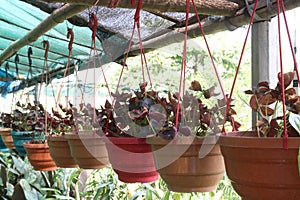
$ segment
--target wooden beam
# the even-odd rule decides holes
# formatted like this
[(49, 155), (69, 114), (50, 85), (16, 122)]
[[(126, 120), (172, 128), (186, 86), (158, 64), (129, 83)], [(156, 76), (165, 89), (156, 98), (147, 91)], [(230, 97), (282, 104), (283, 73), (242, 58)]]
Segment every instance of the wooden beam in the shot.
[[(195, 0), (195, 3), (200, 14), (211, 15), (227, 16), (231, 16), (235, 14), (235, 13), (239, 8), (239, 4), (229, 0)], [(142, 9), (154, 12), (185, 12), (186, 8), (186, 0), (144, 0)], [(93, 6), (96, 0), (43, 0), (44, 2), (53, 3), (60, 2)], [(130, 0), (120, 0), (117, 8), (135, 8), (130, 5)], [(97, 5), (102, 6), (108, 7), (111, 0), (100, 0)], [(192, 13), (193, 11), (192, 4), (190, 10)], [(137, 3), (139, 1), (136, 1), (136, 5)]]
[[(205, 34), (207, 35), (227, 30), (233, 30), (243, 26), (249, 24), (250, 16), (247, 9), (243, 8), (237, 12), (235, 16), (229, 17), (224, 17), (209, 19), (205, 19), (201, 22), (204, 29)], [(155, 49), (160, 48), (170, 44), (180, 42), (183, 40), (183, 36), (185, 29), (184, 27), (180, 28), (176, 28), (172, 30), (163, 30), (162, 33), (156, 33), (154, 37), (147, 38), (143, 40), (143, 44), (146, 53)], [(276, 0), (272, 0), (271, 3), (272, 7), (267, 7), (266, 0), (262, 0), (259, 4), (256, 14), (261, 19), (254, 19), (254, 23), (258, 22), (262, 19), (264, 20), (268, 20), (277, 15), (276, 6)], [(188, 34), (190, 38), (202, 36), (198, 23), (196, 23), (188, 26)], [(300, 6), (300, 0), (286, 0), (285, 5), (286, 11), (296, 8)], [(139, 48), (139, 44), (134, 44), (131, 48), (130, 56), (135, 56), (140, 53)]]
[(38, 38), (58, 24), (63, 22), (70, 17), (86, 9), (88, 7), (85, 5), (76, 5), (66, 4), (66, 5), (56, 10), (36, 27), (30, 31), (22, 38), (12, 43), (1, 53), (0, 58), (0, 65), (7, 59), (10, 57), (22, 47), (31, 43), (38, 39)]

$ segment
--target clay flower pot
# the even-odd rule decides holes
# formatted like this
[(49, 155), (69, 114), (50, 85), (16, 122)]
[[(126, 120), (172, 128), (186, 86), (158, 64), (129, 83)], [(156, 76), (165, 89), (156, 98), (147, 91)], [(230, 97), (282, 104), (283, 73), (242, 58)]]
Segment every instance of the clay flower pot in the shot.
[(63, 135), (49, 135), (47, 139), (50, 151), (50, 154), (56, 164), (57, 167), (66, 168), (74, 168), (78, 167), (78, 166), (73, 158), (71, 154), (71, 151), (68, 142)]
[(157, 170), (164, 181), (166, 182), (168, 189), (177, 192), (207, 192), (216, 189), (217, 185), (224, 175), (225, 169), (223, 158), (221, 154), (220, 147), (217, 143), (216, 137), (199, 138), (189, 137), (178, 137), (172, 140), (166, 140), (160, 137), (147, 138), (147, 143), (151, 144)]
[(247, 137), (252, 132), (236, 132), (234, 133), (227, 133), (227, 136), (221, 136), (219, 141), (221, 146), (221, 150), (224, 157), (227, 174), (232, 183), (232, 185), (238, 194), (244, 199), (257, 200), (257, 199), (262, 200), (266, 199), (279, 200), (285, 199), (292, 200), (298, 200), (300, 196), (300, 178), (297, 159), (300, 145), (300, 137), (288, 138), (288, 150), (283, 149), (283, 138), (269, 138)]
[[(14, 145), (17, 152), (20, 156), (26, 156), (26, 152), (24, 146), (22, 145), (26, 142), (28, 142), (34, 140), (43, 140), (44, 138), (44, 134), (39, 132), (25, 131), (11, 131), (11, 137), (12, 135)], [(34, 138), (33, 140), (32, 134), (34, 134)]]
[(77, 164), (80, 168), (87, 169), (100, 169), (108, 166), (109, 164), (107, 152), (105, 145), (100, 136), (96, 134), (91, 131), (87, 131), (83, 132), (78, 133), (80, 134), (72, 133), (66, 133), (64, 136), (67, 140), (70, 148), (71, 154)]
[(151, 150), (151, 146), (146, 143), (146, 138), (131, 138), (109, 137), (105, 137), (104, 140), (108, 151), (109, 159), (113, 169), (116, 173), (118, 175), (118, 179), (123, 182), (130, 183), (135, 183), (137, 182), (144, 183), (156, 181), (160, 177), (156, 170), (153, 157)]
[(25, 142), (24, 145), (24, 147), (27, 153), (28, 157), (29, 160), (34, 169), (38, 171), (48, 171), (57, 169), (57, 167), (55, 163), (52, 159), (50, 155), (49, 148), (47, 142), (43, 143), (39, 143)]
[(1, 128), (0, 130), (0, 134), (3, 142), (6, 146), (7, 147), (10, 149), (15, 149), (14, 142), (13, 144), (13, 139), (11, 135), (11, 128)]

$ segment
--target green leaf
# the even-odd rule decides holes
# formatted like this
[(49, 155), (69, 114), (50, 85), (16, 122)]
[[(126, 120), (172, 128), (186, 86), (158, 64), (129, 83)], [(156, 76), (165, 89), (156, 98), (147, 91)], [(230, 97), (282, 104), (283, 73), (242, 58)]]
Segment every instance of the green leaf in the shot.
[(13, 161), (15, 166), (17, 170), (20, 174), (25, 174), (27, 170), (27, 164), (20, 158), (14, 157), (16, 156), (12, 156)]
[(21, 199), (28, 200), (26, 199), (34, 200), (39, 200), (43, 196), (30, 186), (30, 185), (25, 179), (21, 179), (16, 185), (14, 189), (13, 195), (13, 199), (14, 199), (23, 200)]
[(7, 191), (6, 195), (8, 196), (12, 196), (12, 195), (14, 191), (14, 185), (10, 184), (12, 183), (7, 183), (7, 186), (6, 191)]
[(172, 195), (172, 199), (176, 200), (180, 200), (181, 198), (181, 197), (180, 193), (175, 193)]
[(296, 131), (297, 129), (297, 131), (299, 134), (300, 136), (300, 126), (299, 128), (300, 124), (300, 116), (299, 114), (289, 113), (289, 119), (288, 117), (289, 122)]
[(47, 192), (45, 191), (51, 191), (57, 194), (61, 194), (61, 191), (57, 189), (53, 188), (42, 188), (39, 190), (43, 191)]
[(169, 200), (170, 198), (171, 193), (172, 192), (168, 191), (165, 193), (165, 197), (164, 195), (163, 200)]
[(8, 181), (7, 178), (7, 172), (6, 168), (2, 165), (1, 166), (1, 177), (4, 188), (6, 188), (7, 182)]
[(152, 190), (146, 190), (146, 200), (151, 200), (154, 198), (152, 197), (153, 191)]
[(68, 196), (57, 195), (54, 195), (54, 196), (56, 199), (65, 200), (76, 200), (72, 197)]
[(1, 158), (3, 157), (0, 157), (0, 163), (6, 167), (7, 167), (7, 166), (6, 162)]

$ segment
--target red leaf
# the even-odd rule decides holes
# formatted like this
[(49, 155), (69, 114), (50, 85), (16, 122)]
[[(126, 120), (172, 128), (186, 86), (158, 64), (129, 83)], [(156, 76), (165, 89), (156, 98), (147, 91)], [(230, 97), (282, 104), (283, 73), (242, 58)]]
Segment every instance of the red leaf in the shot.
[(251, 98), (249, 103), (251, 108), (255, 111), (257, 111), (258, 107), (258, 103), (257, 102), (256, 97), (254, 94)]
[(106, 99), (105, 106), (104, 105), (105, 109), (111, 109), (112, 107), (111, 103), (107, 100)]
[(192, 81), (190, 89), (194, 91), (202, 91), (202, 89), (201, 85), (198, 81), (194, 80), (195, 81)]
[(267, 94), (265, 94), (261, 96), (260, 97), (258, 100), (258, 104), (261, 105), (270, 105), (278, 100), (276, 98), (272, 98), (274, 97), (269, 93)]
[(262, 115), (267, 116), (272, 116), (274, 114), (274, 110), (270, 108), (267, 106), (264, 106), (260, 107), (260, 108)]
[(260, 87), (264, 87), (269, 88), (269, 83), (266, 81), (261, 81), (263, 82), (259, 82), (257, 85), (258, 89)]
[(296, 90), (294, 88), (290, 88), (286, 90), (285, 91), (286, 95), (296, 95)]
[[(284, 88), (286, 88), (290, 85), (293, 80), (294, 76), (294, 72), (288, 72), (283, 74), (284, 76)], [(279, 83), (277, 84), (281, 85), (281, 72), (278, 73), (278, 77)]]
[(247, 90), (243, 92), (246, 94), (252, 94), (250, 95), (254, 94), (252, 90)]

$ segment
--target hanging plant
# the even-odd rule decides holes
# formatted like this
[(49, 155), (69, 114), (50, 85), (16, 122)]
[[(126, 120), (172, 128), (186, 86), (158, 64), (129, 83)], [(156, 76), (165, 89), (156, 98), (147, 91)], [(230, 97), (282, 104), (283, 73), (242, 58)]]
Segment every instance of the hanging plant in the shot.
[(284, 87), (285, 101), (287, 112), (285, 113), (280, 112), (279, 108), (281, 108), (283, 91), (282, 92), (281, 77), (281, 73), (278, 73), (278, 81), (277, 85), (274, 89), (270, 88), (268, 82), (261, 82), (257, 84), (257, 89), (249, 90), (245, 91), (246, 94), (250, 94), (251, 96), (249, 104), (253, 111), (257, 114), (259, 119), (255, 127), (258, 134), (258, 136), (269, 137), (283, 137), (283, 132), (284, 128), (283, 120), (286, 116), (287, 126), (287, 133), (289, 137), (300, 137), (299, 125), (300, 117), (299, 113), (300, 111), (300, 96), (298, 96), (296, 90), (293, 88), (289, 87), (294, 79), (294, 72), (289, 72), (284, 74)]
[[(244, 199), (298, 199), (300, 195), (300, 181), (297, 157), (299, 150), (300, 142), (298, 122), (300, 118), (298, 105), (300, 98), (294, 88), (290, 87), (295, 75), (297, 75), (296, 85), (293, 86), (298, 87), (299, 76), (294, 53), (293, 51), (294, 67), (296, 74), (292, 72), (284, 73), (283, 68), (280, 31), (280, 13), (282, 8), (282, 11), (288, 32), (287, 22), (285, 16), (283, 1), (277, 1), (279, 43), (280, 61), (280, 73), (277, 74), (278, 82), (275, 88), (270, 88), (269, 83), (263, 81), (257, 84), (257, 88), (245, 92), (251, 96), (249, 105), (257, 116), (258, 120), (253, 130), (229, 132), (221, 136), (219, 141), (226, 166), (226, 172), (234, 189)], [(247, 34), (248, 36), (257, 5), (259, 0), (256, 0), (254, 6)], [(234, 80), (229, 100), (231, 98), (235, 82)], [(238, 65), (235, 78), (237, 77), (239, 67)], [(243, 51), (240, 60), (242, 59)], [(245, 42), (247, 42), (247, 36)], [(292, 50), (292, 44), (290, 44)]]
[[(104, 106), (101, 106), (101, 109), (97, 118), (100, 125), (102, 129), (106, 136), (111, 137), (144, 137), (148, 135), (154, 135), (153, 130), (149, 129), (149, 124), (152, 128), (157, 126), (152, 125), (154, 118), (164, 117), (164, 115), (156, 111), (151, 110), (152, 106), (160, 104), (161, 100), (156, 91), (152, 90), (148, 91), (147, 88), (147, 82), (139, 84), (139, 90), (133, 91), (134, 95), (129, 93), (113, 94), (111, 95), (115, 98), (115, 102), (114, 107), (107, 99)], [(141, 129), (146, 129), (142, 133)]]

